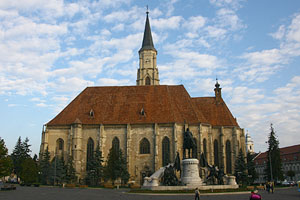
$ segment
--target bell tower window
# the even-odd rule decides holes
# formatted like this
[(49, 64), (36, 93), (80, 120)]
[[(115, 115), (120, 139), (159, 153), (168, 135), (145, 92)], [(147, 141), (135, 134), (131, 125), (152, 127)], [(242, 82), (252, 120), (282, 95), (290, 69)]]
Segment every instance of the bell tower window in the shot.
[(147, 76), (145, 80), (145, 85), (151, 85), (150, 80), (151, 79)]

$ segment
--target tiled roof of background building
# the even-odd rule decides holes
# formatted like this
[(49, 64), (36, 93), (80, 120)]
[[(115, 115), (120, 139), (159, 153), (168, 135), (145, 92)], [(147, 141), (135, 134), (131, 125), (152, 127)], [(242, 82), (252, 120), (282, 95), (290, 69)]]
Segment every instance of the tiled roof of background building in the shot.
[[(282, 160), (282, 162), (287, 162), (293, 160), (295, 160), (295, 156), (297, 157), (296, 159), (300, 159), (300, 143), (299, 145), (295, 145), (286, 147), (280, 148), (280, 156)], [(264, 161), (266, 162), (267, 160), (267, 156), (268, 156), (267, 152), (264, 152), (255, 158), (255, 163), (260, 164), (265, 164)]]

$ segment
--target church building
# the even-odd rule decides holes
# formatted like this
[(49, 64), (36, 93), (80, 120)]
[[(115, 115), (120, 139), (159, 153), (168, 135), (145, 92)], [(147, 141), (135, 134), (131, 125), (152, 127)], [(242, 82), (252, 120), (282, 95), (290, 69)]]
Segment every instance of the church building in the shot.
[(130, 180), (142, 185), (143, 177), (149, 176), (161, 167), (173, 162), (178, 151), (182, 160), (183, 144), (183, 134), (188, 128), (192, 133), (197, 146), (195, 156), (200, 160), (200, 154), (204, 154), (209, 164), (223, 168), (226, 174), (233, 174), (235, 161), (240, 149), (246, 154), (244, 129), (240, 127), (222, 98), (220, 83), (216, 82), (214, 91), (215, 95), (211, 97), (191, 97), (183, 85), (160, 85), (159, 75), (157, 65), (157, 51), (154, 46), (147, 12), (146, 21), (142, 46), (139, 52), (139, 67), (137, 74), (136, 86), (123, 86), (87, 87), (68, 105), (55, 117), (45, 125), (42, 134), (40, 153), (44, 152), (47, 147), (52, 158), (56, 155), (72, 156), (78, 180), (85, 179), (87, 162), (98, 144), (105, 161), (112, 146), (121, 149), (126, 158)]

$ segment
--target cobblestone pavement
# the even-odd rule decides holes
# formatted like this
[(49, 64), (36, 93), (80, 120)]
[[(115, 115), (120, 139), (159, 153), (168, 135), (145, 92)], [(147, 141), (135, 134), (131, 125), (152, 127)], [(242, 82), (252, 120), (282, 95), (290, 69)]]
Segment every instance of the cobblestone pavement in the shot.
[[(70, 189), (64, 188), (42, 187), (37, 188), (35, 187), (17, 187), (17, 190), (11, 191), (0, 191), (0, 200), (91, 200), (95, 199), (100, 200), (170, 200), (194, 200), (193, 194), (182, 194), (184, 195), (176, 194), (130, 194), (126, 192), (129, 190), (96, 189)], [(269, 194), (264, 191), (259, 192), (262, 196), (263, 200), (300, 200), (300, 192), (298, 192), (296, 187), (291, 188), (275, 190), (274, 194)], [(251, 193), (245, 193), (243, 194), (238, 194), (206, 195), (204, 194), (200, 196), (200, 200), (248, 200)]]

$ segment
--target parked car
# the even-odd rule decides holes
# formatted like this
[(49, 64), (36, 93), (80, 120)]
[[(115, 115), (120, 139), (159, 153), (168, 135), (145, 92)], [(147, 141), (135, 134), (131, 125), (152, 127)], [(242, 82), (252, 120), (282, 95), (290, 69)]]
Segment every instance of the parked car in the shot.
[(294, 181), (289, 181), (290, 186), (296, 186), (296, 182)]
[(285, 186), (296, 186), (296, 182), (294, 181), (286, 181), (286, 180), (282, 182), (282, 185)]

